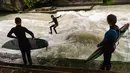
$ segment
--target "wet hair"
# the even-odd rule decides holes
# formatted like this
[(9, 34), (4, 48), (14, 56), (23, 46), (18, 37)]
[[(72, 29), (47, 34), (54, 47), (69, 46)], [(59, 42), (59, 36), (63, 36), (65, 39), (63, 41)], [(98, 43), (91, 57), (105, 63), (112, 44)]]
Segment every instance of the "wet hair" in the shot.
[(115, 25), (117, 21), (117, 17), (115, 15), (111, 14), (107, 16), (107, 20), (108, 24)]
[(20, 17), (16, 17), (15, 20), (16, 25), (17, 24), (21, 23), (21, 18)]
[(51, 17), (54, 17), (54, 15), (51, 15)]

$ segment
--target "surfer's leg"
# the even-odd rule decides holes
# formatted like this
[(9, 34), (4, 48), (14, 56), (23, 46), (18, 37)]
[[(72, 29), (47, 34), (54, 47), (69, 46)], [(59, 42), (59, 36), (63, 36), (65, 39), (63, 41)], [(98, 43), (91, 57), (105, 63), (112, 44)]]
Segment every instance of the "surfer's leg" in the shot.
[(103, 63), (105, 68), (107, 69), (105, 70), (110, 70), (111, 66), (111, 61), (110, 63), (111, 55), (112, 54), (106, 53), (104, 55), (104, 63)]
[(52, 34), (52, 27), (54, 27), (54, 23), (51, 27), (50, 25), (50, 32), (48, 33)]
[(103, 55), (104, 59), (103, 63), (100, 68), (101, 70), (105, 70), (105, 65), (106, 67), (105, 63), (106, 65), (106, 57), (104, 53)]
[(107, 58), (108, 58), (107, 63), (106, 70), (110, 70), (111, 68), (111, 54), (109, 54)]
[(26, 55), (25, 56), (25, 51), (21, 50), (22, 57), (24, 64), (27, 64)]
[(27, 58), (30, 65), (32, 65), (32, 63), (31, 54), (29, 53), (31, 53), (29, 49), (27, 52)]
[(53, 29), (54, 29), (55, 33), (57, 34), (56, 28), (57, 26), (56, 24)]

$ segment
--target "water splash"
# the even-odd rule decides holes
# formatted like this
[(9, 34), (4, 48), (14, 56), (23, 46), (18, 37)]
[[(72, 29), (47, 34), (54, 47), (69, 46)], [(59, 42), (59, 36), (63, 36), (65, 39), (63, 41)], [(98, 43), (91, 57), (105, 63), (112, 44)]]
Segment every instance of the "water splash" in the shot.
[[(59, 23), (59, 26), (55, 29), (57, 29), (58, 34), (48, 34), (49, 30), (49, 26), (53, 24), (49, 24), (50, 21), (52, 21), (50, 15), (51, 17), (51, 14), (39, 13), (31, 13), (13, 14), (9, 14), (5, 16), (0, 17), (0, 40), (0, 46), (10, 39), (11, 38), (7, 38), (6, 36), (9, 30), (14, 26), (15, 26), (14, 22), (14, 18), (18, 16), (21, 17), (23, 22), (22, 25), (34, 32), (35, 36), (36, 37), (48, 40), (49, 44), (50, 44), (49, 51), (45, 51), (44, 49), (41, 49), (40, 52), (37, 50), (32, 51), (32, 56), (35, 57), (63, 57), (67, 58), (86, 59), (96, 48), (96, 44), (98, 44), (98, 42), (95, 42), (95, 44), (91, 43), (86, 43), (85, 45), (79, 42), (72, 43), (73, 40), (69, 41), (65, 39), (70, 35), (74, 33), (79, 34), (84, 32), (85, 33), (89, 32), (90, 33), (94, 34), (97, 36), (101, 36), (102, 39), (104, 34), (109, 28), (106, 20), (107, 15), (112, 13), (116, 15), (118, 19), (117, 25), (120, 27), (126, 23), (129, 23), (130, 21), (130, 10), (127, 9), (130, 7), (130, 5), (123, 5), (119, 7), (118, 5), (116, 6), (98, 6), (94, 7), (94, 9), (90, 11), (77, 11), (79, 12), (71, 11), (66, 11), (58, 12), (55, 14), (53, 15), (57, 16), (62, 15), (62, 17), (58, 19)], [(130, 43), (127, 37), (122, 37), (124, 38), (120, 39), (120, 44), (118, 45), (116, 50), (114, 54), (113, 55), (112, 60), (121, 61), (130, 61), (129, 57), (129, 52), (127, 52), (127, 48), (129, 47), (125, 45), (125, 40), (128, 40), (128, 44), (130, 44)], [(8, 49), (8, 50), (4, 48), (0, 48), (1, 53), (5, 52), (13, 55), (15, 51), (15, 54), (19, 54), (19, 52), (14, 50), (13, 50), (14, 52)], [(130, 32), (129, 31), (123, 36), (129, 36), (126, 34)], [(101, 57), (97, 58), (101, 60), (103, 58)], [(81, 39), (81, 37), (78, 37), (78, 39)], [(120, 9), (122, 8), (123, 10)]]

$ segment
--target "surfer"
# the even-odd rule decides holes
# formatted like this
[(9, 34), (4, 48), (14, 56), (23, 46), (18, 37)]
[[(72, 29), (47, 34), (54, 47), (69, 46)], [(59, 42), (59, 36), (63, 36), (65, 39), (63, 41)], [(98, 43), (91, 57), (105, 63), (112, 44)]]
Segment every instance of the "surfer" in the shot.
[(57, 35), (56, 26), (57, 28), (58, 24), (57, 18), (61, 17), (61, 15), (58, 17), (54, 17), (54, 15), (51, 15), (52, 21), (48, 23), (50, 23), (54, 22), (54, 24), (50, 26), (50, 32), (48, 33), (52, 34), (52, 27), (53, 29)]
[(18, 40), (20, 51), (21, 51), (24, 64), (27, 64), (27, 59), (30, 65), (32, 65), (31, 53), (30, 55), (31, 51), (30, 52), (31, 47), (29, 41), (26, 36), (25, 33), (27, 33), (31, 35), (32, 37), (33, 38), (34, 38), (34, 34), (29, 30), (25, 27), (21, 26), (21, 23), (22, 21), (20, 17), (16, 17), (15, 20), (16, 26), (11, 29), (7, 35), (7, 37), (13, 38), (17, 38)]
[[(105, 34), (103, 41), (99, 44), (98, 43), (97, 47), (102, 46), (103, 46), (103, 50), (102, 48), (104, 59), (103, 63), (100, 69), (105, 70), (110, 70), (111, 68), (111, 58), (112, 54), (114, 51), (116, 47), (116, 45), (115, 44), (118, 38), (118, 34), (116, 30), (115, 31), (115, 26), (118, 27), (114, 24), (116, 24), (117, 20), (116, 16), (112, 14), (111, 14), (107, 16), (107, 21), (110, 27), (110, 28)], [(114, 30), (113, 28), (114, 26)]]
[[(117, 33), (117, 39), (118, 37), (117, 41), (119, 38), (119, 36), (122, 31), (121, 31), (119, 27), (115, 24), (116, 25), (110, 26), (110, 29), (114, 29)], [(109, 19), (107, 19), (107, 21), (111, 21), (111, 19), (114, 20), (112, 19), (116, 19), (115, 21), (117, 22), (117, 19), (116, 16), (112, 14), (109, 15)], [(119, 45), (119, 40), (118, 43)], [(114, 17), (113, 18), (113, 16), (114, 16)]]

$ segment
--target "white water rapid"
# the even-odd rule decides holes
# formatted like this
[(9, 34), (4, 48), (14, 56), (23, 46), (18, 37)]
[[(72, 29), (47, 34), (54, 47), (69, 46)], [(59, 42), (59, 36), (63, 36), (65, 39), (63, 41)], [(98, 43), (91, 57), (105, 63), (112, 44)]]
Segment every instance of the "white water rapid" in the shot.
[[(52, 35), (50, 34), (49, 33), (49, 26), (53, 24), (49, 24), (49, 23), (51, 20), (51, 14), (41, 13), (26, 13), (6, 14), (8, 15), (1, 14), (0, 19), (0, 46), (1, 46), (6, 42), (12, 39), (7, 37), (7, 34), (11, 28), (15, 26), (15, 25), (14, 21), (15, 17), (21, 17), (22, 19), (22, 26), (24, 26), (26, 27), (33, 32), (36, 38), (46, 39), (49, 43), (49, 47), (47, 52), (44, 48), (42, 49), (36, 50), (32, 50), (31, 54), (33, 59), (33, 61), (36, 65), (38, 63), (37, 58), (38, 57), (48, 57), (55, 58), (59, 57), (63, 58), (82, 59), (87, 59), (88, 56), (97, 49), (96, 46), (103, 38), (104, 34), (109, 28), (109, 27), (106, 20), (107, 15), (111, 14), (115, 14), (117, 17), (117, 25), (120, 27), (127, 23), (130, 23), (130, 5), (116, 5), (112, 6), (95, 6), (93, 10), (87, 11), (82, 11), (82, 10), (77, 12), (73, 11), (65, 11), (58, 12), (55, 14), (53, 15), (57, 16), (62, 15), (61, 19), (60, 17), (59, 19), (58, 17), (59, 25), (56, 29), (57, 29), (58, 34), (53, 33)], [(119, 44), (113, 54), (112, 59), (114, 61), (130, 61), (130, 32), (129, 30), (124, 34), (123, 38), (120, 39)], [(3, 48), (0, 48), (0, 61), (15, 63), (22, 63), (22, 61), (21, 54), (19, 50), (15, 50)], [(102, 56), (98, 58), (98, 60), (102, 60)]]

